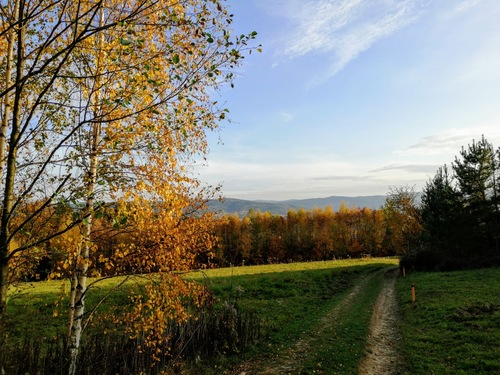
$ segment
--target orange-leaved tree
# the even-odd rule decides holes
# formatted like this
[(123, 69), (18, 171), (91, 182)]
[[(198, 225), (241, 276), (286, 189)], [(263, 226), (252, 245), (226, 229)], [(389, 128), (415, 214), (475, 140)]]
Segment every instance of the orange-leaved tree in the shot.
[(414, 188), (410, 186), (404, 186), (400, 187), (392, 187), (388, 194), (383, 208), (386, 230), (385, 245), (390, 255), (402, 255), (410, 253), (418, 243), (421, 234), (423, 229), (421, 222), (421, 215), (418, 203), (418, 195)]
[[(2, 195), (0, 229), (0, 315), (5, 310), (10, 267), (14, 258), (26, 256), (46, 242), (76, 228), (81, 240), (66, 249), (71, 285), (69, 321), (71, 372), (75, 371), (76, 358), (81, 335), (90, 260), (97, 249), (92, 242), (93, 219), (106, 207), (112, 205), (124, 210), (115, 214), (139, 230), (146, 225), (137, 217), (148, 204), (150, 223), (163, 219), (170, 223), (165, 229), (176, 235), (161, 234), (177, 246), (164, 246), (161, 241), (150, 241), (160, 253), (179, 252), (173, 259), (183, 259), (182, 254), (191, 247), (189, 225), (196, 226), (195, 215), (191, 210), (202, 206), (203, 197), (198, 194), (198, 181), (190, 175), (188, 167), (194, 156), (207, 152), (205, 131), (215, 129), (226, 113), (213, 96), (226, 81), (232, 84), (234, 70), (255, 33), (232, 38), (229, 29), (232, 17), (219, 0), (99, 0), (95, 1), (81, 0), (8, 0), (0, 12), (1, 62), (0, 100), (1, 105), (0, 165)], [(41, 227), (46, 219), (45, 212), (55, 206), (65, 206), (72, 214), (51, 232), (30, 236), (25, 229)], [(153, 262), (154, 258), (121, 248), (130, 257)], [(35, 200), (39, 206), (26, 215), (24, 209)], [(198, 248), (201, 241), (210, 246), (210, 237), (196, 236)], [(175, 220), (159, 214), (164, 210), (174, 215)], [(173, 222), (190, 224), (173, 226)], [(139, 249), (147, 253), (147, 245)]]

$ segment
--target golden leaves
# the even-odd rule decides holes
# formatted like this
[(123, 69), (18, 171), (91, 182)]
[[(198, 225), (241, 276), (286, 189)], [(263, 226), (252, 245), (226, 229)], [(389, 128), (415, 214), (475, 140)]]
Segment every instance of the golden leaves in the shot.
[[(29, 173), (15, 176), (23, 202), (11, 206), (22, 209), (37, 196), (43, 196), (31, 217), (39, 232), (31, 231), (29, 216), (13, 215), (11, 223), (17, 240), (26, 245), (34, 265), (44, 255), (50, 255), (53, 266), (53, 278), (79, 274), (84, 289), (86, 276), (98, 277), (118, 273), (159, 272), (160, 281), (154, 279), (143, 297), (132, 299), (136, 304), (135, 327), (163, 341), (164, 321), (186, 319), (188, 313), (183, 302), (197, 294), (197, 287), (173, 276), (172, 271), (184, 271), (192, 268), (198, 255), (210, 250), (215, 242), (211, 232), (211, 216), (204, 212), (205, 192), (188, 168), (195, 155), (204, 155), (207, 151), (206, 129), (217, 129), (226, 112), (210, 97), (221, 85), (234, 79), (230, 72), (239, 62), (250, 36), (233, 38), (227, 28), (231, 18), (219, 1), (185, 0), (118, 1), (108, 0), (97, 2), (88, 0), (52, 2), (42, 0), (23, 4), (29, 11), (22, 25), (27, 37), (16, 45), (25, 45), (27, 51), (19, 51), (20, 61), (14, 61), (21, 84), (12, 85), (22, 99), (18, 104), (23, 130), (11, 144), (23, 145), (19, 155), (30, 155), (26, 160), (15, 160), (12, 166), (29, 165)], [(55, 214), (52, 204), (57, 200), (66, 211)], [(0, 31), (17, 25), (1, 23)], [(47, 249), (29, 245), (38, 243), (45, 243)], [(0, 52), (8, 47), (2, 40)], [(114, 207), (107, 207), (103, 202), (113, 202)], [(79, 298), (84, 299), (85, 289)]]
[(193, 304), (198, 307), (206, 294), (203, 287), (192, 282), (186, 281), (177, 275), (161, 273), (154, 278), (151, 283), (145, 286), (145, 293), (146, 297), (135, 295), (130, 296), (134, 307), (132, 311), (126, 315), (124, 319), (127, 325), (127, 332), (134, 338), (141, 337), (144, 346), (152, 350), (157, 354), (169, 354), (162, 351), (169, 348), (168, 342), (170, 341), (169, 326), (173, 323), (178, 323), (185, 322), (190, 316), (189, 308)]

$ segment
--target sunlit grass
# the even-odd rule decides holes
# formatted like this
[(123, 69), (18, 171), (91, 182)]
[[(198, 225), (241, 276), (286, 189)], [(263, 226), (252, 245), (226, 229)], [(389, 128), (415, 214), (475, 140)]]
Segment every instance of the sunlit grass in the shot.
[[(204, 373), (217, 373), (222, 368), (236, 366), (241, 360), (259, 364), (251, 371), (259, 371), (269, 365), (273, 365), (276, 356), (286, 355), (286, 350), (298, 340), (314, 335), (309, 343), (311, 355), (299, 364), (307, 374), (320, 369), (318, 364), (337, 369), (340, 374), (348, 374), (356, 370), (359, 360), (364, 352), (365, 340), (368, 333), (372, 306), (380, 289), (382, 276), (381, 270), (397, 266), (397, 259), (359, 259), (351, 260), (243, 267), (207, 271), (203, 279), (215, 293), (217, 298), (236, 304), (245, 310), (255, 312), (263, 318), (265, 327), (265, 339), (251, 351), (215, 364), (202, 363)], [(343, 300), (353, 286), (364, 277), (375, 272), (377, 275), (345, 313), (341, 321), (332, 323), (333, 331), (323, 332), (318, 325), (322, 317)], [(334, 362), (342, 366), (335, 368)]]
[(223, 277), (247, 275), (286, 272), (341, 268), (368, 265), (376, 263), (378, 264), (397, 265), (400, 259), (393, 257), (387, 258), (370, 258), (350, 259), (293, 263), (247, 266), (231, 267), (194, 271), (188, 274), (191, 278), (216, 277)]
[[(500, 373), (500, 269), (484, 269), (462, 272), (416, 273), (398, 279), (397, 285), (402, 322), (402, 355), (406, 374), (483, 374)], [(185, 276), (207, 285), (213, 292), (218, 303), (237, 304), (241, 309), (254, 312), (262, 318), (264, 338), (248, 352), (209, 363), (202, 360), (194, 368), (208, 374), (233, 366), (242, 361), (260, 361), (262, 367), (307, 333), (315, 330), (320, 319), (346, 296), (352, 286), (364, 276), (398, 264), (398, 259), (374, 258), (224, 268), (190, 272)], [(65, 332), (67, 296), (70, 287), (67, 281), (56, 280), (31, 283), (21, 283), (10, 289), (7, 316), (10, 337), (14, 343), (25, 335), (49, 338)], [(377, 277), (333, 328), (338, 332), (326, 333), (311, 341), (314, 353), (304, 365), (305, 371), (323, 371), (333, 367), (337, 373), (353, 372), (364, 348), (371, 308), (380, 287), (380, 281)], [(101, 280), (88, 295), (89, 310), (105, 294), (121, 282), (123, 277)], [(112, 296), (103, 307), (124, 306), (129, 303), (128, 290), (129, 286), (144, 284), (144, 277), (136, 276)], [(410, 285), (415, 284), (417, 299), (415, 304), (411, 304)]]
[[(200, 362), (207, 374), (212, 364), (215, 374), (223, 366), (229, 366), (243, 359), (280, 352), (288, 345), (300, 338), (304, 331), (310, 330), (325, 313), (334, 306), (357, 280), (367, 274), (388, 266), (396, 266), (397, 259), (359, 259), (237, 267), (232, 267), (191, 272), (185, 276), (207, 285), (219, 303), (237, 304), (242, 310), (255, 312), (262, 319), (264, 335), (262, 342), (251, 351), (232, 358), (221, 359), (217, 364)], [(68, 281), (54, 280), (32, 283), (23, 283), (10, 290), (8, 309), (9, 335), (20, 340), (25, 335), (50, 338), (65, 333), (67, 309), (67, 296), (69, 285)], [(87, 299), (87, 306), (90, 310), (103, 295), (122, 281), (123, 277), (100, 280), (90, 292)], [(129, 302), (127, 290), (132, 284), (127, 284), (111, 297), (100, 307), (126, 306)], [(136, 285), (144, 284), (144, 278), (138, 276), (127, 282)], [(328, 351), (324, 351), (316, 360), (321, 361), (322, 354), (327, 355)], [(351, 360), (350, 369), (355, 365), (355, 358)], [(364, 341), (355, 338), (362, 347)]]

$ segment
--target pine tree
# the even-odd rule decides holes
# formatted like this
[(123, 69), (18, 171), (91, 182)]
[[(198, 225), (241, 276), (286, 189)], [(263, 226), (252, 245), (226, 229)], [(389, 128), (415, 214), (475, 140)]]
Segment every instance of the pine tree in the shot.
[(463, 208), (463, 220), (461, 221), (463, 229), (469, 233), (468, 240), (466, 244), (469, 257), (481, 257), (489, 250), (497, 247), (498, 232), (497, 228), (498, 212), (498, 190), (496, 178), (498, 171), (497, 157), (492, 144), (487, 141), (483, 135), (480, 141), (474, 141), (466, 148), (461, 148), (460, 157), (455, 158), (453, 169), (460, 194)]
[(426, 231), (427, 238), (433, 251), (437, 252), (441, 256), (450, 257), (459, 251), (462, 242), (459, 238), (461, 237), (462, 230), (458, 228), (457, 223), (462, 219), (461, 214), (461, 205), (459, 193), (453, 185), (453, 180), (449, 173), (446, 164), (443, 167), (439, 168), (436, 174), (426, 185), (423, 191), (421, 208), (423, 225)]

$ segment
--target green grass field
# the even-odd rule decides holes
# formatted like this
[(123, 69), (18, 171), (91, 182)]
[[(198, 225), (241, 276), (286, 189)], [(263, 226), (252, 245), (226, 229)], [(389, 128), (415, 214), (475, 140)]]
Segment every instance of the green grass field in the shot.
[[(9, 335), (13, 341), (22, 341), (24, 335), (28, 335), (48, 339), (58, 335), (66, 334), (67, 312), (69, 282), (65, 280), (53, 280), (27, 283), (20, 283), (11, 287), (9, 291), (6, 320)], [(117, 287), (124, 278), (116, 277), (103, 280), (91, 287), (86, 300), (87, 311), (91, 311), (107, 292)], [(127, 284), (114, 291), (101, 307), (101, 309), (108, 309), (129, 303), (128, 293), (131, 283), (141, 283), (140, 279), (134, 278)]]
[[(254, 372), (271, 363), (297, 341), (309, 332), (318, 331), (317, 327), (321, 318), (344, 298), (354, 284), (368, 275), (397, 264), (397, 259), (362, 259), (354, 260), (284, 264), (206, 271), (205, 281), (221, 300), (228, 300), (237, 304), (245, 310), (254, 311), (264, 319), (266, 337), (264, 341), (249, 352), (212, 366), (214, 374), (222, 367), (233, 366), (242, 361), (252, 361)], [(303, 364), (305, 373), (311, 373), (335, 362), (342, 365), (337, 373), (348, 374), (356, 370), (358, 361), (364, 351), (364, 345), (368, 330), (368, 325), (371, 315), (371, 306), (375, 301), (380, 283), (381, 275), (377, 282), (372, 283), (358, 300), (359, 305), (346, 312), (346, 323), (333, 324), (334, 330), (315, 333), (314, 339), (307, 343), (315, 346), (311, 351), (316, 354), (308, 358)], [(204, 363), (203, 372), (210, 373), (209, 364)], [(195, 274), (200, 280), (202, 275)]]
[[(185, 367), (195, 373), (218, 374), (227, 369), (244, 370), (249, 366), (256, 373), (287, 354), (299, 340), (307, 340), (308, 352), (301, 360), (301, 373), (346, 374), (356, 373), (359, 360), (364, 354), (372, 307), (379, 291), (384, 270), (397, 266), (397, 259), (364, 259), (354, 260), (300, 263), (218, 269), (192, 272), (186, 276), (205, 284), (212, 290), (220, 304), (229, 302), (245, 311), (256, 313), (261, 319), (263, 338), (248, 351), (207, 361), (202, 359)], [(402, 374), (500, 374), (500, 268), (441, 273), (413, 273), (397, 280), (397, 291), (400, 310)], [(14, 343), (25, 335), (49, 338), (57, 334), (64, 334), (66, 319), (65, 299), (60, 300), (61, 290), (69, 288), (62, 280), (23, 284), (11, 289), (7, 313), (8, 334)], [(341, 316), (324, 329), (324, 317), (347, 297), (354, 286), (366, 277), (370, 280), (348, 306), (343, 307)], [(88, 304), (89, 308), (96, 304), (99, 298), (120, 282), (119, 277), (104, 281), (89, 294)], [(102, 307), (106, 309), (129, 303), (126, 288), (121, 288)], [(410, 288), (413, 283), (416, 289), (416, 304), (411, 303)], [(140, 278), (129, 282), (141, 284)]]
[[(404, 362), (407, 374), (500, 374), (500, 268), (453, 272), (417, 273), (399, 279), (397, 285), (402, 318), (403, 350)], [(415, 304), (411, 303), (411, 284), (415, 284), (416, 296)]]

